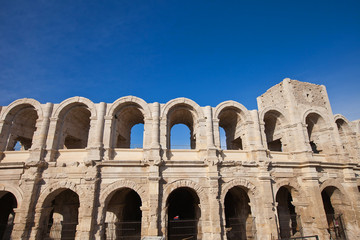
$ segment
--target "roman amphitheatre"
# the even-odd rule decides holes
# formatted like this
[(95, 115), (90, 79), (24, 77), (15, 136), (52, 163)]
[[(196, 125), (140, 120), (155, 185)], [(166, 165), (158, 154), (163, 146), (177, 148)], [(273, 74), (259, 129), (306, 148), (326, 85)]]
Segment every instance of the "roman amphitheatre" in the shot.
[[(214, 106), (201, 106), (188, 98), (177, 98), (165, 103), (148, 103), (135, 96), (124, 96), (111, 103), (95, 103), (83, 97), (72, 97), (60, 103), (40, 103), (34, 99), (19, 99), (0, 109), (0, 239), (162, 239), (176, 240), (183, 239), (222, 240), (247, 239), (267, 240), (284, 239), (306, 236), (316, 236), (320, 239), (360, 239), (360, 120), (350, 121), (342, 115), (333, 113), (325, 86), (285, 79), (257, 98), (258, 110), (249, 110), (239, 102), (226, 101)], [(185, 124), (190, 132), (189, 149), (171, 148), (171, 130), (175, 124)], [(131, 129), (138, 124), (144, 124), (142, 148), (132, 148)], [(226, 147), (221, 144), (219, 128), (226, 132)]]

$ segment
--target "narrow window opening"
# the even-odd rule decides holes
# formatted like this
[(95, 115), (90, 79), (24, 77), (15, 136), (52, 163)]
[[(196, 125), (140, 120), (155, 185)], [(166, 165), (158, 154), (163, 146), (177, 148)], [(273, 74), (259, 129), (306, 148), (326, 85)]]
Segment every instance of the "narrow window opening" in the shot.
[(276, 139), (278, 140), (268, 142), (268, 149), (271, 151), (277, 151), (282, 152), (282, 143), (280, 139)]
[(221, 149), (225, 150), (229, 149), (227, 147), (226, 138), (226, 134), (224, 128), (220, 127), (219, 128), (220, 144)]
[(241, 137), (239, 137), (235, 139), (231, 142), (231, 149), (236, 150), (243, 150), (242, 140)]
[(184, 124), (175, 124), (171, 129), (170, 144), (171, 142), (171, 149), (195, 149), (195, 137), (192, 136), (191, 133), (190, 129)]
[(143, 148), (143, 142), (144, 128), (144, 124), (136, 124), (136, 125), (132, 127), (131, 131), (130, 144), (130, 148), (135, 149), (139, 149)]
[(84, 148), (86, 147), (86, 143), (85, 145), (82, 140), (70, 135), (69, 135), (65, 137), (64, 145), (65, 149), (79, 149)]

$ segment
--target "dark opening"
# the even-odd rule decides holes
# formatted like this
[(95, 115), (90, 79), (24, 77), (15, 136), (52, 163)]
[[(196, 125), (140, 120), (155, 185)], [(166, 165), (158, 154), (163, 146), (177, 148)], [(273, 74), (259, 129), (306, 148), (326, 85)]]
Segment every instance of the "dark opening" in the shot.
[(76, 138), (72, 136), (68, 135), (65, 139), (64, 144), (65, 148), (68, 149), (80, 149), (86, 147), (86, 143), (84, 144), (81, 139)]
[(327, 218), (328, 225), (331, 227), (335, 212), (333, 207), (331, 201), (329, 194), (328, 195), (327, 191), (323, 190), (322, 193), (321, 192), (324, 208)]
[(142, 148), (143, 146), (144, 119), (144, 116), (140, 106), (136, 104), (130, 104), (126, 106), (123, 106), (117, 110), (114, 116), (113, 126), (112, 127), (114, 134), (113, 136), (114, 138), (113, 144), (114, 148)]
[(318, 154), (321, 152), (317, 149), (317, 145), (312, 141), (310, 141), (310, 145), (313, 152), (313, 153)]
[(8, 192), (0, 192), (0, 239), (11, 239), (11, 236), (10, 238), (12, 232), (15, 215), (14, 208), (17, 208), (17, 202), (15, 197), (12, 193)]
[(226, 227), (225, 232), (226, 230), (226, 235), (228, 240), (240, 240), (253, 239), (255, 236), (253, 219), (251, 215), (251, 210), (249, 204), (250, 200), (246, 192), (242, 188), (238, 187), (234, 187), (229, 190), (225, 197), (225, 209)]
[(282, 144), (281, 139), (282, 135), (280, 131), (280, 125), (281, 127), (279, 120), (280, 114), (276, 112), (270, 112), (266, 113), (264, 118), (265, 128), (265, 132), (267, 144), (270, 151), (278, 151), (282, 152)]
[(292, 197), (290, 191), (285, 187), (281, 187), (278, 192), (276, 196), (276, 200), (278, 204), (277, 210), (279, 219), (280, 234), (281, 238), (288, 238), (296, 236), (300, 236), (299, 228), (298, 224), (297, 215), (295, 211), (295, 207), (292, 203)]
[(140, 196), (133, 190), (128, 188), (123, 188), (125, 189), (118, 190), (112, 197), (107, 207), (105, 227), (106, 228), (105, 235), (105, 239), (134, 240), (140, 240), (141, 236), (141, 223), (142, 215), (141, 206), (142, 204)]
[(44, 239), (75, 239), (76, 229), (78, 222), (78, 218), (79, 198), (77, 194), (71, 190), (67, 189), (58, 194), (51, 203), (51, 207), (53, 208), (47, 221), (47, 225), (46, 238)]
[(171, 240), (193, 239), (197, 239), (197, 226), (198, 220), (200, 216), (200, 210), (198, 206), (199, 200), (197, 196), (193, 190), (183, 187), (185, 188), (179, 188), (173, 191), (170, 195), (167, 201), (168, 211), (168, 239)]
[(278, 151), (282, 152), (282, 144), (280, 139), (266, 143), (268, 144), (268, 149), (271, 151)]

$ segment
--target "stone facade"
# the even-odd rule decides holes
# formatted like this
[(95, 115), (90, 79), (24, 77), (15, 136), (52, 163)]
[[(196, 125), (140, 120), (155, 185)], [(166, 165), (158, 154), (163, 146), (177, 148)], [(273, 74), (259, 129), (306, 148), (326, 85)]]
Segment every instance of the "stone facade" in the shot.
[[(360, 120), (351, 122), (341, 115), (333, 115), (325, 87), (289, 79), (285, 79), (258, 98), (258, 110), (248, 110), (241, 104), (234, 101), (221, 102), (217, 107), (201, 107), (192, 100), (185, 98), (177, 98), (165, 104), (150, 103), (133, 96), (122, 97), (111, 104), (102, 103), (95, 104), (84, 97), (74, 97), (57, 104), (48, 103), (42, 104), (33, 99), (19, 99), (7, 106), (0, 107), (0, 234), (6, 239), (11, 235), (13, 239), (60, 239), (66, 237), (78, 239), (139, 239), (146, 236), (164, 236), (168, 239), (202, 239), (206, 240), (235, 239), (252, 239), (265, 240), (302, 236), (318, 235), (320, 239), (329, 239), (337, 234), (339, 239), (360, 239)], [(176, 124), (185, 124), (190, 130), (190, 149), (171, 149), (171, 129)], [(130, 148), (132, 126), (144, 123), (143, 148)], [(227, 149), (221, 149), (219, 127), (225, 130)], [(180, 225), (182, 236), (176, 237)]]

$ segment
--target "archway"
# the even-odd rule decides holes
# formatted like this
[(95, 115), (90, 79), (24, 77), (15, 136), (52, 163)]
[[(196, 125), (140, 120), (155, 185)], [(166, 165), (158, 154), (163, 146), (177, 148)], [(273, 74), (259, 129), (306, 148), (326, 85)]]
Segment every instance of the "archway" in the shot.
[(34, 134), (36, 130), (36, 122), (38, 118), (37, 112), (33, 106), (25, 104), (14, 108), (9, 113), (6, 117), (6, 121), (9, 123), (8, 127), (3, 129), (2, 135), (6, 136), (5, 150), (9, 151), (20, 150), (29, 150), (33, 144), (33, 140)]
[(292, 203), (293, 200), (292, 195), (289, 189), (288, 188), (283, 186), (278, 191), (276, 195), (277, 209), (278, 217), (279, 219), (280, 237), (283, 238), (297, 237), (301, 236), (300, 229), (300, 220), (298, 215), (296, 214), (295, 207)]
[(79, 197), (76, 193), (69, 189), (60, 189), (58, 194), (54, 193), (49, 196), (45, 203), (43, 207), (43, 213), (42, 219), (45, 227), (42, 238), (47, 239), (75, 239), (76, 231), (76, 227), (78, 223), (78, 209), (80, 204), (79, 201)]
[(345, 206), (344, 202), (344, 197), (338, 188), (332, 186), (328, 186), (321, 192), (324, 208), (326, 215), (328, 226), (328, 231), (333, 239), (340, 240), (346, 239), (345, 226), (343, 220), (343, 209)]
[(141, 208), (142, 202), (140, 196), (133, 190), (129, 188), (123, 188), (116, 191), (112, 196), (107, 205), (106, 209), (104, 239), (133, 240), (137, 239), (138, 240), (141, 238), (141, 225), (142, 213)]
[(5, 191), (0, 191), (0, 239), (11, 239), (11, 235), (13, 227), (15, 215), (14, 209), (17, 208), (17, 202), (15, 197), (12, 193)]
[(131, 138), (133, 136), (132, 131), (133, 131), (133, 127), (137, 126), (142, 126), (142, 132), (144, 132), (144, 115), (141, 108), (136, 104), (129, 104), (130, 105), (123, 106), (115, 111), (112, 127), (114, 129), (113, 134), (113, 148), (136, 148), (143, 147), (143, 144), (138, 144), (142, 140), (143, 143), (143, 133), (139, 135), (141, 135), (141, 140), (139, 138), (140, 136), (137, 136), (137, 145), (133, 145), (134, 143)]
[(244, 113), (242, 113), (240, 109), (233, 107), (227, 107), (222, 110), (221, 111), (218, 117), (219, 119), (219, 127), (223, 128), (225, 132), (226, 138), (226, 146), (228, 150), (242, 150), (244, 149), (243, 145), (243, 141), (245, 134), (244, 127), (243, 129), (244, 117)]
[(246, 191), (240, 187), (236, 186), (229, 190), (226, 194), (224, 203), (225, 207), (226, 233), (227, 240), (242, 240), (251, 239), (255, 238), (255, 226), (254, 219), (251, 214), (251, 208), (249, 204), (250, 200)]
[(61, 119), (62, 123), (61, 131), (57, 134), (60, 134), (59, 138), (58, 149), (83, 149), (87, 147), (90, 127), (90, 119), (91, 113), (85, 105), (80, 104), (72, 107), (65, 112), (61, 114)]
[(326, 153), (328, 152), (329, 148), (331, 148), (331, 142), (329, 134), (326, 130), (326, 126), (325, 121), (319, 114), (315, 113), (311, 113), (307, 115), (306, 120), (307, 129), (309, 140), (310, 146), (314, 154), (322, 153)]
[(197, 225), (201, 214), (199, 206), (200, 202), (199, 198), (195, 192), (195, 191), (187, 187), (180, 187), (173, 191), (169, 196), (167, 200), (168, 230), (168, 239), (171, 240), (194, 239), (197, 239), (198, 231)]
[(265, 113), (264, 118), (264, 122), (265, 126), (264, 130), (265, 132), (267, 145), (269, 150), (272, 151), (283, 151), (283, 144), (285, 148), (286, 147), (286, 143), (284, 144), (283, 134), (283, 130), (281, 124), (281, 118), (283, 118), (282, 114), (274, 110), (272, 110)]

